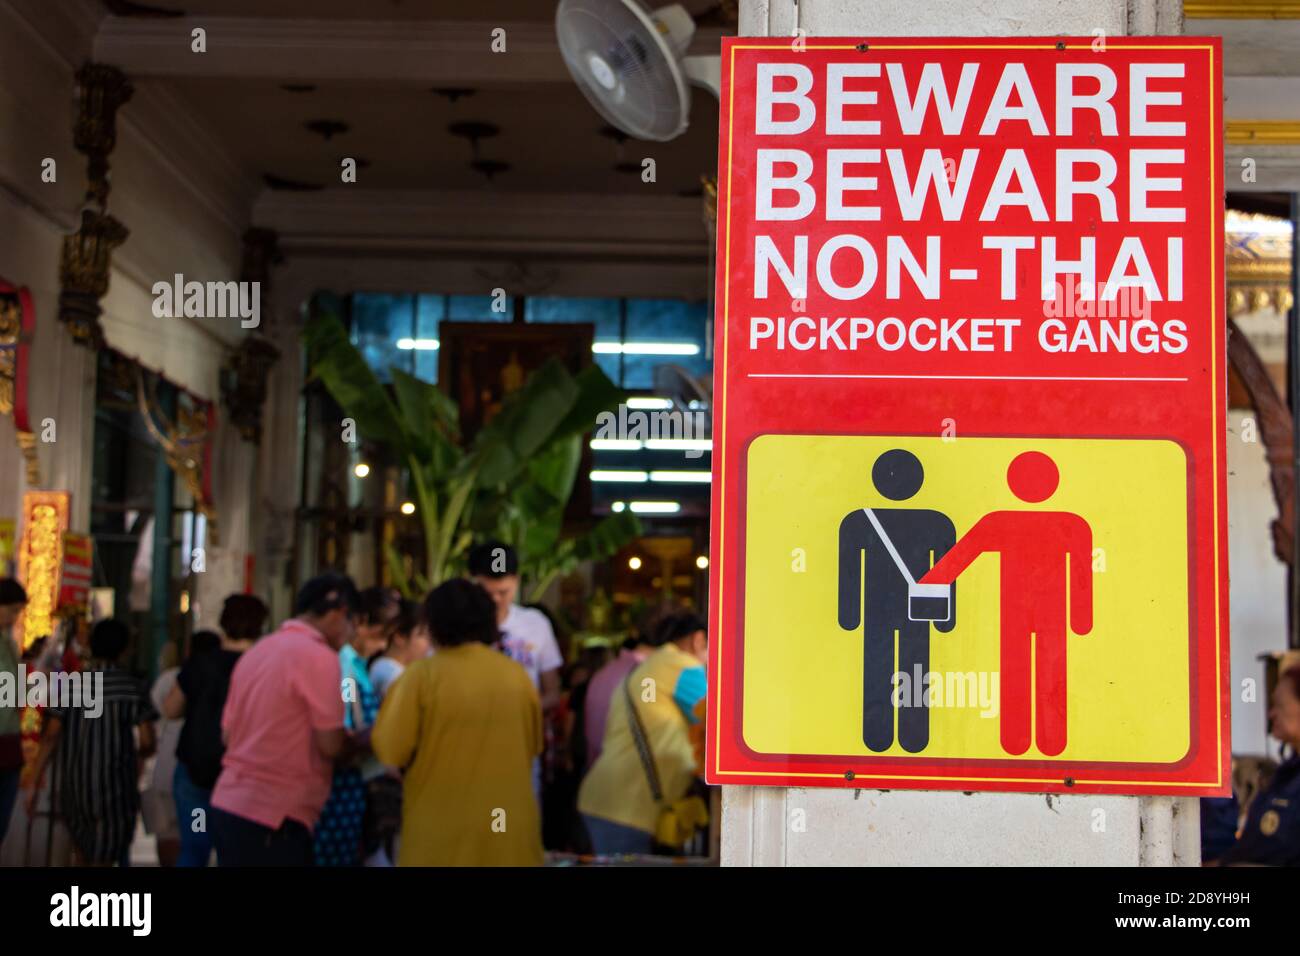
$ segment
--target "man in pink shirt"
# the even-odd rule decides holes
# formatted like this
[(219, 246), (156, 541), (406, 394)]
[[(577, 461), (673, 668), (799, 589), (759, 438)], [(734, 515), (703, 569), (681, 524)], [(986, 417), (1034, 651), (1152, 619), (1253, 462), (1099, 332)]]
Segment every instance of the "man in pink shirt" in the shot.
[(312, 830), (330, 793), (333, 763), (353, 746), (344, 729), (344, 708), (338, 650), (353, 636), (358, 595), (349, 577), (331, 573), (309, 580), (298, 593), (294, 617), (244, 652), (233, 671), (221, 725), (226, 746), (221, 773), (212, 792), (210, 826), (220, 866), (308, 866), (313, 864)]

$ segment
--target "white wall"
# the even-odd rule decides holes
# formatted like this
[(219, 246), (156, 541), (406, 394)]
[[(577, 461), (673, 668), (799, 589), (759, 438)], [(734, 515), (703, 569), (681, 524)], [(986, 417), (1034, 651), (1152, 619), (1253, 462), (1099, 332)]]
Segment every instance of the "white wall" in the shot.
[[(1243, 431), (1243, 419), (1254, 419), (1254, 413), (1233, 409), (1228, 415), (1227, 462), (1228, 476), (1232, 705), (1232, 753), (1239, 755), (1262, 755), (1266, 752), (1265, 707), (1263, 700), (1263, 666), (1257, 659), (1260, 654), (1282, 650), (1286, 648), (1286, 573), (1284, 565), (1274, 556), (1270, 525), (1278, 513), (1271, 487), (1265, 447), (1259, 436), (1257, 422)], [(1242, 680), (1255, 679), (1257, 690), (1255, 702), (1242, 701)]]
[[(86, 160), (72, 146), (76, 68), (90, 57), (91, 37), (102, 7), (76, 0), (52, 4), (37, 0), (0, 0), (0, 267), (0, 275), (31, 288), (36, 312), (29, 394), (31, 425), (39, 432), (43, 420), (54, 420), (56, 442), (38, 445), (43, 487), (72, 491), (73, 530), (88, 529), (93, 457), (95, 354), (75, 344), (57, 317), (60, 252), (64, 235), (76, 229), (83, 200)], [(153, 284), (181, 273), (188, 281), (230, 280), (238, 277), (242, 232), (247, 226), (256, 188), (155, 81), (143, 81), (117, 116), (117, 145), (112, 155), (109, 211), (131, 231), (128, 239), (115, 253), (101, 321), (108, 344), (203, 399), (219, 402), (219, 368), (244, 334), (237, 319), (156, 318), (153, 314)], [(222, 543), (208, 548), (206, 572), (198, 580), (198, 624), (213, 624), (223, 595), (242, 588), (244, 561), (248, 549), (256, 452), (223, 424), (217, 435), (213, 481)], [(0, 516), (17, 515), (26, 485), (10, 418), (0, 419)], [(55, 159), (56, 182), (41, 182), (42, 160)]]
[[(72, 490), (75, 529), (88, 526), (93, 428), (94, 355), (75, 345), (57, 317), (58, 269), (63, 236), (76, 228), (83, 200), (86, 161), (72, 146), (76, 68), (89, 57), (98, 4), (50, 4), (37, 0), (0, 0), (0, 253), (0, 275), (31, 288), (36, 314), (29, 395), (32, 425), (54, 418), (56, 442), (38, 445), (44, 487)], [(218, 370), (242, 333), (236, 321), (157, 319), (152, 314), (152, 284), (178, 272), (199, 280), (235, 279), (239, 264), (241, 232), (248, 218), (253, 190), (234, 173), (158, 92), (146, 86), (118, 114), (117, 146), (110, 159), (112, 184), (108, 210), (131, 230), (129, 239), (115, 254), (102, 322), (107, 343), (205, 399), (218, 400)], [(0, 515), (16, 515), (24, 485), (10, 419), (0, 423)], [(55, 160), (56, 182), (41, 182), (42, 164), (47, 157)]]
[[(118, 113), (116, 149), (111, 157), (110, 211), (131, 233), (116, 253), (102, 321), (108, 343), (206, 399), (217, 398), (217, 370), (225, 354), (243, 335), (237, 320), (158, 319), (151, 314), (153, 283), (180, 273), (197, 280), (235, 279), (239, 267), (240, 235), (247, 222), (254, 188), (219, 158), (220, 153), (156, 87), (146, 82)], [(46, 4), (36, 0), (0, 0), (0, 188), (35, 212), (0, 231), (0, 274), (28, 285), (37, 293), (38, 342), (55, 328), (58, 256), (63, 234), (76, 228), (83, 199), (86, 161), (72, 146), (75, 69), (89, 57), (95, 4)], [(47, 157), (56, 160), (57, 182), (41, 182), (42, 161)]]

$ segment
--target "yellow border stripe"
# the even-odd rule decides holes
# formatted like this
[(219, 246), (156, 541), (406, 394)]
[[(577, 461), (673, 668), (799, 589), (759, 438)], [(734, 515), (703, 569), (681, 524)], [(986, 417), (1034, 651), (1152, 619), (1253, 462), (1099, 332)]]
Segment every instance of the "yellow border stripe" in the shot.
[[(1217, 257), (1223, 254), (1223, 243), (1216, 245), (1212, 237), (1210, 258), (1211, 360), (1211, 394), (1212, 426), (1210, 440), (1213, 479), (1212, 512), (1213, 533), (1215, 666), (1214, 706), (1216, 717), (1216, 775), (1221, 782), (1223, 777), (1222, 756), (1221, 657), (1219, 564), (1219, 512), (1218, 437), (1220, 433), (1218, 419), (1220, 395), (1217, 388), (1220, 337), (1218, 332), (1217, 303)], [(1213, 233), (1221, 213), (1216, 200), (1215, 186), (1217, 170), (1217, 159), (1213, 145), (1216, 126), (1216, 98), (1213, 94), (1215, 67), (1214, 51), (1211, 46), (1209, 77), (1211, 88), (1209, 98), (1210, 174), (1210, 221)]]
[(715, 745), (715, 773), (721, 773), (721, 683), (724, 671), (722, 658), (725, 642), (722, 638), (725, 603), (726, 584), (723, 572), (726, 550), (726, 501), (725, 497), (727, 457), (726, 451), (727, 415), (727, 373), (728, 367), (730, 276), (729, 270), (732, 211), (732, 178), (734, 139), (735, 48), (733, 45), (729, 67), (728, 142), (724, 260), (723, 323), (723, 366), (721, 408), (722, 412), (720, 478), (718, 573), (719, 577), (718, 600), (718, 699), (716, 704)]

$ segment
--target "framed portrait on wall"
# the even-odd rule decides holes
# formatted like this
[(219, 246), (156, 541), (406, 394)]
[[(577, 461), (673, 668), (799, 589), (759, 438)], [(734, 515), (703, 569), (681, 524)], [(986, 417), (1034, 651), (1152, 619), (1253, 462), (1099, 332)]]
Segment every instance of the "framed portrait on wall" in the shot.
[[(531, 374), (552, 358), (557, 358), (575, 375), (592, 363), (593, 323), (496, 323), (443, 321), (439, 325), (438, 385), (458, 404), (462, 437), (467, 443), (498, 413), (508, 396), (522, 387)], [(567, 514), (575, 519), (589, 515), (591, 505), (590, 470), (591, 465), (590, 448), (583, 447), (583, 460)]]
[(495, 323), (443, 321), (439, 325), (439, 384), (459, 404), (461, 433), (468, 442), (498, 412), (507, 396), (522, 387), (528, 376), (552, 357), (559, 358), (572, 374), (576, 374), (591, 364), (594, 327), (591, 323)]

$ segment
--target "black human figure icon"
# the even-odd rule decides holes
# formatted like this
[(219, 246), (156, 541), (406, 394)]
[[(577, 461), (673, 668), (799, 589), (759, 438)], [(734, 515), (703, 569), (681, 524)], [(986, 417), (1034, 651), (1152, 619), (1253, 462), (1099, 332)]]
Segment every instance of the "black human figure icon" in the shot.
[[(861, 624), (864, 632), (863, 741), (872, 752), (884, 752), (894, 743), (895, 673), (905, 674), (910, 683), (929, 672), (931, 621), (909, 619), (909, 584), (864, 508), (846, 514), (839, 528), (838, 624), (843, 629), (853, 631)], [(955, 529), (951, 520), (942, 513), (931, 509), (877, 508), (871, 509), (913, 579), (917, 581), (955, 544)], [(919, 491), (925, 478), (922, 465), (915, 455), (903, 449), (892, 449), (878, 456), (872, 470), (872, 481), (880, 495), (893, 501), (907, 501)], [(898, 740), (903, 749), (914, 754), (926, 748), (929, 738), (929, 717), (923, 691), (917, 707), (912, 694), (900, 695), (898, 710)], [(956, 585), (949, 598), (947, 620), (933, 622), (938, 631), (951, 632), (956, 620)]]

